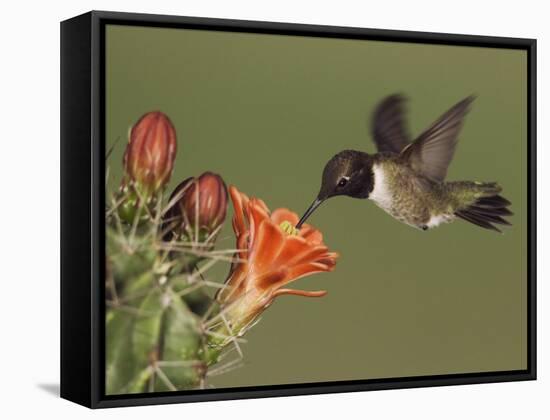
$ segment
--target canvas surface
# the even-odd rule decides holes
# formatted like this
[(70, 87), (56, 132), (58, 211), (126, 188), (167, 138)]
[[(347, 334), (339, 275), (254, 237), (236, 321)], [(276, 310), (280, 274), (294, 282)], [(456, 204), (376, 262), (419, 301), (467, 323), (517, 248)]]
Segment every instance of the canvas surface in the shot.
[[(512, 225), (502, 235), (459, 221), (425, 233), (395, 221), (369, 201), (338, 197), (324, 204), (309, 221), (323, 232), (326, 245), (342, 254), (334, 271), (298, 280), (299, 288), (328, 290), (328, 295), (312, 301), (293, 296), (279, 298), (263, 315), (260, 323), (245, 335), (243, 367), (209, 379), (208, 383), (219, 388), (228, 387), (526, 369), (527, 237), (527, 57), (525, 51), (511, 50), (172, 29), (108, 26), (106, 33), (106, 148), (116, 144), (109, 161), (109, 187), (115, 191), (122, 175), (122, 157), (129, 128), (146, 112), (158, 110), (169, 116), (177, 130), (178, 152), (169, 190), (185, 178), (210, 170), (221, 174), (226, 182), (251, 195), (262, 198), (270, 207), (287, 207), (300, 214), (318, 193), (323, 165), (336, 151), (349, 148), (374, 152), (370, 131), (370, 116), (375, 106), (385, 95), (400, 92), (409, 98), (410, 133), (417, 135), (459, 99), (471, 94), (478, 95), (461, 133), (458, 149), (448, 175), (449, 180), (497, 181), (504, 187), (503, 195), (512, 202)], [(228, 219), (218, 241), (218, 247), (234, 247), (234, 239)], [(208, 272), (210, 280), (223, 282), (229, 267), (221, 265)]]

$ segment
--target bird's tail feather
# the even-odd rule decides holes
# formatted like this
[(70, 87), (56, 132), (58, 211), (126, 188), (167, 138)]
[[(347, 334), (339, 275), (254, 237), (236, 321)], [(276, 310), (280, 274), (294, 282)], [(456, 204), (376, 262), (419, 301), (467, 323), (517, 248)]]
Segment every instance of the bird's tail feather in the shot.
[(483, 228), (501, 232), (495, 225), (511, 225), (511, 223), (502, 217), (514, 215), (507, 207), (512, 204), (508, 200), (497, 194), (480, 197), (474, 203), (466, 207), (455, 212), (455, 215), (460, 218)]

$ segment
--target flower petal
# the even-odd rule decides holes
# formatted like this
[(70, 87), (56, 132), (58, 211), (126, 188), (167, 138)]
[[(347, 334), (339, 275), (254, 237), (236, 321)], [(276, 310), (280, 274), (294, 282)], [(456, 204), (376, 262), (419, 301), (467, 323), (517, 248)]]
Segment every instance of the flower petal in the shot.
[(305, 253), (298, 258), (292, 261), (295, 265), (310, 262), (323, 262), (320, 260), (325, 258), (328, 252), (328, 248), (323, 245), (319, 245), (311, 246), (311, 244), (307, 252)]
[(284, 264), (288, 266), (299, 264), (299, 263), (312, 262), (326, 254), (329, 249), (323, 245), (313, 245), (300, 236), (287, 236), (284, 248), (279, 255), (275, 264)]
[(262, 199), (256, 198), (255, 199), (256, 201), (260, 206), (266, 213), (269, 213), (269, 209), (266, 204)]
[[(298, 236), (286, 236), (284, 233), (285, 237), (285, 245), (278, 256), (276, 261), (273, 263), (276, 265), (289, 265), (293, 260), (298, 259), (302, 256), (309, 252), (310, 246), (307, 241), (302, 238)], [(281, 229), (278, 227), (279, 231)]]
[(249, 249), (252, 250), (255, 246), (254, 244), (256, 240), (257, 231), (260, 225), (263, 220), (269, 219), (268, 213), (264, 211), (261, 204), (257, 200), (253, 198), (248, 203), (247, 207), (247, 211), (249, 222)]
[[(274, 290), (279, 289), (285, 285), (295, 281), (303, 277), (316, 273), (332, 271), (333, 267), (327, 265), (314, 262), (310, 262), (312, 263), (301, 264), (290, 268), (286, 271), (286, 275), (275, 283), (271, 285)], [(267, 287), (267, 284), (262, 284), (262, 287)]]
[(317, 291), (309, 291), (290, 289), (280, 289), (275, 292), (274, 291), (273, 297), (276, 297), (282, 295), (294, 295), (308, 297), (322, 297), (326, 295), (327, 291), (323, 290)]
[(228, 278), (225, 283), (225, 287), (219, 290), (216, 295), (216, 300), (219, 302), (228, 302), (241, 295), (245, 288), (244, 284), (247, 278), (248, 269), (248, 265), (245, 263), (238, 263), (232, 267)]
[(331, 252), (323, 255), (316, 260), (316, 262), (332, 267), (336, 265), (336, 261), (339, 257), (339, 254), (336, 252)]
[(271, 215), (271, 219), (276, 225), (280, 225), (282, 222), (287, 221), (291, 223), (293, 227), (298, 223), (299, 219), (298, 215), (286, 208), (279, 208), (273, 211)]
[(233, 223), (233, 228), (237, 237), (245, 233), (246, 229), (245, 217), (244, 210), (249, 201), (247, 196), (239, 191), (237, 188), (231, 185), (229, 188), (229, 192), (233, 203), (234, 211)]
[(279, 285), (283, 285), (289, 282), (288, 277), (288, 270), (283, 268), (271, 271), (262, 274), (252, 279), (251, 284), (254, 287), (261, 293), (265, 293), (268, 289), (273, 290), (277, 289)]
[(253, 273), (260, 273), (270, 270), (274, 267), (286, 267), (282, 264), (276, 265), (274, 264), (285, 243), (285, 235), (279, 227), (273, 224), (270, 220), (266, 218), (261, 221), (257, 231), (256, 238), (252, 247), (250, 255), (251, 261), (253, 261)]
[(316, 262), (307, 262), (309, 263), (300, 264), (293, 267), (289, 270), (288, 276), (291, 280), (287, 282), (287, 283), (298, 279), (311, 274), (330, 271), (333, 269), (333, 265), (329, 265)]
[(309, 242), (313, 243), (314, 244), (322, 244), (323, 242), (323, 236), (321, 232), (310, 225), (306, 224), (304, 224), (300, 230), (300, 236), (304, 238)]
[(246, 232), (237, 237), (237, 247), (240, 251), (236, 253), (236, 257), (237, 255), (239, 259), (246, 260), (248, 259), (248, 242), (249, 236), (248, 232)]

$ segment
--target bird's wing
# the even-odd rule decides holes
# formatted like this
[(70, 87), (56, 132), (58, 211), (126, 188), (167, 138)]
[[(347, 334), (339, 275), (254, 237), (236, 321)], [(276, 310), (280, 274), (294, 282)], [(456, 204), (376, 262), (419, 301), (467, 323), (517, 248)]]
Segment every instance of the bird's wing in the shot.
[(402, 95), (395, 94), (387, 97), (379, 103), (373, 114), (371, 128), (372, 126), (372, 136), (377, 148), (378, 152), (392, 152), (398, 154), (410, 143), (410, 139), (407, 133), (405, 121), (405, 104), (406, 100)]
[(458, 139), (458, 135), (463, 123), (464, 118), (469, 109), (470, 105), (475, 98), (473, 96), (469, 96), (456, 104), (445, 113), (413, 142), (400, 153), (402, 157), (414, 170), (428, 178), (435, 181), (440, 182), (445, 179), (449, 165), (453, 157)]

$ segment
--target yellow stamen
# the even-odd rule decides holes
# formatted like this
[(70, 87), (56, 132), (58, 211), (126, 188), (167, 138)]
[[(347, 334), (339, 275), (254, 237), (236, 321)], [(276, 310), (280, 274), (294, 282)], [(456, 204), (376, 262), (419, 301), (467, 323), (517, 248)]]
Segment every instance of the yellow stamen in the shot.
[(299, 234), (299, 230), (292, 224), (288, 221), (283, 221), (280, 225), (280, 227), (287, 235), (294, 236)]

